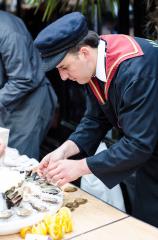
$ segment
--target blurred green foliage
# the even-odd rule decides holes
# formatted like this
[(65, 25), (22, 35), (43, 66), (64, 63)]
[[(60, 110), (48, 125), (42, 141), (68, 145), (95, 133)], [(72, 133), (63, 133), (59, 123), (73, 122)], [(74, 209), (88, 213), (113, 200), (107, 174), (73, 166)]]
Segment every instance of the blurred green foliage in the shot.
[(114, 15), (115, 10), (115, 6), (118, 6), (119, 2), (119, 0), (81, 0), (83, 1), (77, 0), (30, 0), (25, 0), (25, 2), (33, 7), (35, 7), (35, 11), (36, 13), (42, 4), (44, 6), (44, 10), (43, 21), (48, 21), (57, 10), (60, 13), (58, 14), (63, 14), (67, 12), (68, 10), (72, 12), (73, 11), (81, 11), (85, 16), (93, 18), (97, 10), (97, 15), (100, 22), (101, 22), (102, 18), (102, 17), (106, 11), (110, 9), (110, 10)]

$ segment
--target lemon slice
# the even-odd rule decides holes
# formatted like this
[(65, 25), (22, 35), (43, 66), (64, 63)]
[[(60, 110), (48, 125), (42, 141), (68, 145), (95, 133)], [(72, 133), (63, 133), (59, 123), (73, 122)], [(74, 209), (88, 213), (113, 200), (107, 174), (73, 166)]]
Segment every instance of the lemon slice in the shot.
[(28, 227), (25, 227), (20, 230), (20, 234), (21, 238), (25, 238), (26, 234), (31, 233), (32, 227), (30, 226), (26, 226)]

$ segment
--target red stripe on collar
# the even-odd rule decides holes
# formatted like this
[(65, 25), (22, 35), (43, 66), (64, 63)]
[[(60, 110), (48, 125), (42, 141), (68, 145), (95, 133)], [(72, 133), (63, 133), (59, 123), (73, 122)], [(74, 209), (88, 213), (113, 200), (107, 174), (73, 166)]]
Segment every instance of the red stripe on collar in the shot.
[(120, 63), (128, 59), (144, 55), (144, 54), (141, 48), (134, 38), (130, 36), (119, 34), (114, 34), (110, 35), (103, 35), (99, 37), (104, 40), (105, 40), (107, 44), (106, 55), (106, 65), (105, 67), (106, 69), (107, 83), (106, 83), (104, 88), (105, 92), (105, 98), (108, 99), (108, 92), (110, 85), (111, 82), (115, 74)]

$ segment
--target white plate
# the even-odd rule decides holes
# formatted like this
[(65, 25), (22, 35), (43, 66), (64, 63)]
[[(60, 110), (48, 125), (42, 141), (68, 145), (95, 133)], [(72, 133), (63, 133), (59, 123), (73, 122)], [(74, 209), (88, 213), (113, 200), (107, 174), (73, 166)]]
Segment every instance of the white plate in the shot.
[[(15, 213), (12, 217), (11, 217), (8, 219), (0, 219), (0, 235), (5, 235), (17, 233), (19, 232), (21, 228), (28, 226), (30, 226), (37, 223), (42, 220), (45, 214), (48, 213), (54, 214), (61, 208), (63, 201), (63, 194), (61, 193), (60, 195), (56, 196), (59, 200), (59, 203), (57, 204), (52, 204), (49, 212), (38, 212), (35, 210), (33, 210), (33, 212), (30, 216), (24, 217), (17, 216)], [(3, 200), (1, 196), (0, 198), (0, 206), (4, 205), (3, 204)]]

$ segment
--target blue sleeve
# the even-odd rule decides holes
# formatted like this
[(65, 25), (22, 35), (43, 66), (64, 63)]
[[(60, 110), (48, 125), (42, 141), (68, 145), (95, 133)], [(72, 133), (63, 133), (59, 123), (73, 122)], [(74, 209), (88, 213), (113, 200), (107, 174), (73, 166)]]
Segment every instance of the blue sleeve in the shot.
[(32, 63), (31, 62), (33, 61), (31, 54), (34, 54), (32, 53), (33, 49), (31, 50), (31, 40), (29, 39), (24, 35), (14, 32), (9, 34), (8, 32), (7, 34), (2, 36), (2, 33), (1, 36), (1, 46), (0, 51), (4, 69), (5, 69), (5, 79), (6, 79), (3, 86), (0, 90), (0, 105), (5, 106), (19, 99), (30, 92), (31, 91), (39, 85), (38, 81), (32, 81), (34, 80)]
[(89, 167), (94, 174), (104, 182), (107, 186), (111, 188), (130, 175), (134, 171), (143, 165), (147, 161), (149, 160), (151, 156), (155, 149), (158, 138), (158, 107), (157, 103), (158, 89), (158, 82), (155, 74), (146, 74), (147, 78), (143, 75), (143, 70), (137, 79), (137, 75), (133, 74), (133, 80), (129, 81), (130, 75), (127, 70), (127, 75), (124, 76), (124, 80), (129, 82), (128, 86), (127, 86), (122, 95), (120, 94), (121, 99), (121, 103), (119, 112), (118, 117), (119, 124), (123, 131), (124, 135), (118, 142), (113, 145), (108, 149), (94, 156), (87, 158), (87, 162)]
[(112, 126), (107, 119), (105, 115), (101, 109), (95, 97), (90, 91), (91, 90), (87, 88), (85, 89), (86, 99), (86, 110), (84, 115), (81, 121), (76, 130), (73, 134), (70, 135), (69, 140), (71, 140), (75, 142), (80, 149), (80, 150), (85, 152), (87, 156), (94, 154), (100, 142), (103, 138), (108, 130), (112, 128)]

